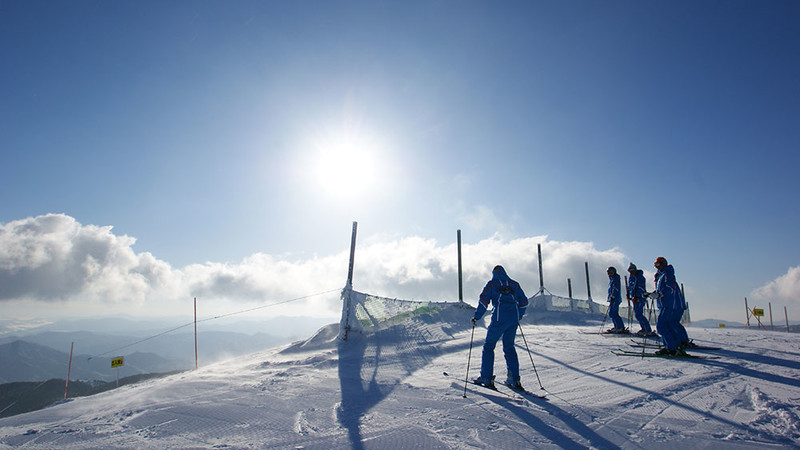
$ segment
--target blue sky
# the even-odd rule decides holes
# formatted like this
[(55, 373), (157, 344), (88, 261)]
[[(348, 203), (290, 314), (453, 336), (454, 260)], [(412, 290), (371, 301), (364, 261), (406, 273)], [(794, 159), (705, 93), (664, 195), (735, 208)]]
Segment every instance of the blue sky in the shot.
[[(252, 255), (302, 267), (347, 250), (352, 220), (370, 244), (434, 241), (439, 249), (451, 245), (459, 228), (467, 245), (497, 239), (509, 245), (533, 236), (550, 243), (590, 243), (590, 249), (651, 270), (655, 256), (666, 256), (689, 291), (689, 301), (701, 316), (743, 320), (743, 297), (784, 276), (795, 281), (775, 304), (800, 306), (798, 214), (800, 126), (800, 4), (794, 1), (604, 2), (289, 2), (207, 1), (68, 2), (0, 1), (0, 146), (0, 224), (58, 213), (96, 232), (128, 249), (139, 259), (145, 254), (175, 270), (201, 264), (242, 268)], [(20, 288), (2, 301), (40, 305), (37, 293)], [(3, 281), (19, 282), (18, 259), (5, 255)], [(507, 257), (508, 273), (536, 289), (537, 273), (514, 273), (513, 258)], [(565, 286), (549, 286), (554, 293), (565, 294)], [(583, 279), (578, 266), (572, 280)]]

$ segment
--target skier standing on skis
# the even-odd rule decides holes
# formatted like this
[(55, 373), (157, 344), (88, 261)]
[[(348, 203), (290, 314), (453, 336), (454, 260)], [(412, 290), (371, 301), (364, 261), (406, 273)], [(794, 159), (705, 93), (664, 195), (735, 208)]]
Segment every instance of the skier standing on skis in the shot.
[(480, 377), (473, 381), (478, 384), (494, 389), (494, 352), (497, 342), (502, 338), (503, 350), (507, 368), (507, 378), (505, 384), (514, 389), (522, 390), (518, 357), (515, 348), (514, 343), (519, 320), (524, 316), (528, 304), (528, 300), (518, 282), (510, 279), (502, 266), (498, 265), (492, 271), (492, 279), (487, 283), (479, 297), (479, 302), (472, 320), (473, 325), (484, 316), (490, 303), (494, 308), (483, 347)]
[(667, 277), (665, 282), (671, 283), (673, 291), (675, 292), (675, 308), (672, 315), (670, 324), (677, 342), (678, 350), (683, 350), (697, 346), (689, 339), (687, 331), (681, 322), (684, 312), (688, 307), (682, 292), (674, 274), (674, 267), (664, 259), (665, 267), (664, 273)]
[(644, 307), (646, 303), (645, 295), (646, 291), (646, 281), (642, 271), (637, 268), (635, 264), (630, 263), (628, 269), (630, 276), (628, 280), (628, 299), (632, 301), (634, 306), (634, 314), (640, 326), (640, 331), (635, 334), (643, 336), (651, 335), (652, 331), (650, 324), (644, 314)]
[(662, 355), (675, 355), (682, 356), (686, 355), (684, 348), (689, 345), (688, 335), (684, 327), (679, 323), (686, 308), (685, 298), (679, 288), (675, 278), (673, 266), (669, 264), (664, 257), (658, 257), (653, 266), (658, 270), (656, 277), (656, 294), (658, 298), (659, 310), (657, 329), (662, 338), (663, 348), (655, 353)]
[(607, 332), (611, 333), (625, 333), (626, 331), (623, 320), (619, 314), (619, 309), (621, 301), (621, 284), (620, 277), (615, 267), (612, 266), (607, 269), (607, 273), (609, 278), (608, 295), (608, 300), (609, 304), (608, 309), (608, 315), (612, 320), (614, 327)]

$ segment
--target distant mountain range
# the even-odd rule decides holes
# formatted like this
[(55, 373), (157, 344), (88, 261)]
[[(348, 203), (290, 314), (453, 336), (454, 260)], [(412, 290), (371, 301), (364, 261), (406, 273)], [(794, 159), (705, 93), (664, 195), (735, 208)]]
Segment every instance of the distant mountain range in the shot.
[[(740, 328), (747, 327), (745, 323), (715, 319), (706, 319), (698, 321), (693, 321), (691, 324), (692, 327), (703, 328), (719, 328), (721, 323), (726, 327)], [(780, 322), (774, 322), (772, 328), (776, 331), (786, 331), (786, 324), (784, 320)], [(796, 332), (800, 328), (800, 324), (790, 320), (789, 326), (790, 332)], [(755, 319), (751, 319), (750, 328), (758, 328), (758, 324)], [(771, 329), (767, 320), (766, 324), (762, 319), (762, 327), (766, 329)]]
[[(97, 380), (112, 381), (118, 377), (185, 370), (195, 367), (195, 339), (193, 327), (175, 327), (174, 323), (105, 318), (44, 325), (17, 335), (8, 335), (8, 329), (0, 339), (0, 383), (23, 381), (43, 381), (53, 378), (65, 379), (67, 375), (70, 347), (74, 342), (74, 351), (70, 376), (71, 380)], [(241, 355), (255, 352), (281, 345), (308, 336), (325, 324), (330, 323), (331, 319), (285, 318), (274, 318), (266, 321), (241, 321), (218, 325), (215, 330), (204, 324), (198, 327), (197, 344), (199, 365), (203, 365)], [(278, 336), (262, 332), (251, 334), (221, 329), (258, 330), (278, 330), (284, 335)], [(118, 369), (111, 369), (111, 359), (124, 356), (124, 365)], [(82, 331), (76, 328), (82, 326), (101, 331)]]
[(720, 327), (720, 324), (724, 324), (725, 327), (742, 327), (746, 325), (739, 322), (732, 321), (728, 321), (717, 319), (703, 319), (705, 320), (693, 321), (691, 323), (691, 327), (704, 328), (716, 328)]
[(91, 358), (85, 354), (73, 354), (71, 370), (69, 367), (69, 352), (62, 352), (39, 344), (18, 340), (0, 345), (0, 383), (32, 381), (43, 381), (55, 378), (65, 379), (69, 370), (71, 380), (115, 380), (118, 375), (122, 377), (155, 372), (165, 372), (190, 368), (189, 362), (169, 360), (152, 353), (134, 352), (124, 357), (124, 365), (117, 370), (111, 368), (112, 356)]
[[(146, 337), (172, 330), (184, 332), (193, 332), (193, 320), (183, 317), (161, 318), (134, 318), (126, 316), (107, 316), (82, 319), (64, 319), (53, 322), (42, 319), (33, 319), (25, 320), (0, 318), (0, 337), (17, 336), (22, 337), (33, 334), (38, 334), (49, 331), (64, 332), (89, 331), (93, 333), (100, 334)], [(215, 331), (226, 331), (245, 334), (265, 333), (294, 340), (303, 339), (325, 325), (338, 322), (338, 318), (322, 318), (277, 316), (266, 318), (227, 318), (200, 319), (198, 323), (198, 332)]]

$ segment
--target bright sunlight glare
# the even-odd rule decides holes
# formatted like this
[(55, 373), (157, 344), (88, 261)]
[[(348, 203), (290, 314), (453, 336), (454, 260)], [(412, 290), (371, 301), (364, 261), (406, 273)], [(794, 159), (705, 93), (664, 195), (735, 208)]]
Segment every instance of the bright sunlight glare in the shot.
[(369, 193), (376, 188), (380, 170), (380, 161), (379, 156), (381, 149), (377, 141), (357, 133), (340, 133), (326, 136), (317, 143), (314, 176), (319, 184), (320, 188), (330, 195), (339, 198), (360, 198)]

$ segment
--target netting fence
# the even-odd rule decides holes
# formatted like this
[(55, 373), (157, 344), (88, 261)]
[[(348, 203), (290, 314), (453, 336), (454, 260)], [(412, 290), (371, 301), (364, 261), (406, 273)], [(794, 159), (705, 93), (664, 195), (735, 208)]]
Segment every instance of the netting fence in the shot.
[[(448, 302), (439, 302), (411, 300), (383, 297), (356, 291), (347, 287), (342, 290), (341, 297), (343, 303), (339, 337), (345, 340), (350, 332), (389, 326), (418, 315), (435, 312), (445, 307), (453, 305), (462, 305), (467, 308), (474, 307), (458, 301)], [(608, 312), (608, 303), (597, 303), (590, 299), (569, 298), (550, 294), (545, 290), (541, 290), (530, 298), (527, 317), (534, 318), (539, 314), (550, 312), (573, 313), (584, 315), (588, 318), (602, 319)], [(649, 302), (645, 305), (644, 314), (654, 326), (658, 312), (654, 302)], [(629, 307), (624, 301), (619, 310), (620, 316), (634, 324), (633, 304)], [(689, 323), (690, 316), (688, 308), (683, 315), (682, 323)]]
[(435, 312), (447, 306), (462, 304), (461, 302), (441, 302), (406, 300), (378, 296), (359, 292), (346, 287), (342, 292), (341, 296), (343, 304), (342, 317), (340, 323), (340, 338), (346, 339), (350, 332), (371, 328), (378, 328), (394, 324), (418, 315)]

